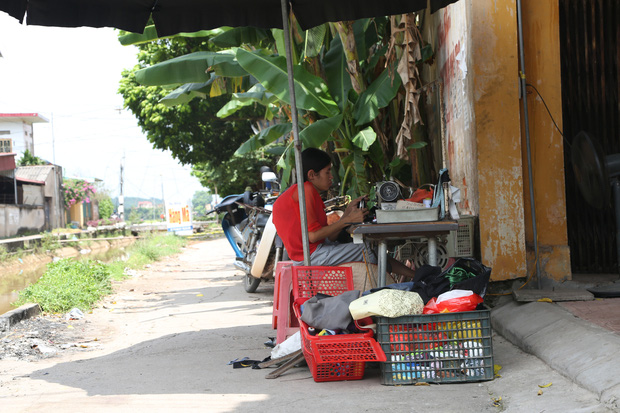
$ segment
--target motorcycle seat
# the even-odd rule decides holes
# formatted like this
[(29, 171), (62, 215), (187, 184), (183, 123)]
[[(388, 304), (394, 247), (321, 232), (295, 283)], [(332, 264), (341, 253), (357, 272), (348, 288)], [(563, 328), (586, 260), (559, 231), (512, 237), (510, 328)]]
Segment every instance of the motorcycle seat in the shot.
[(261, 213), (262, 214), (258, 214), (258, 216), (256, 220), (256, 226), (259, 228), (264, 228), (269, 218), (269, 214), (265, 214)]

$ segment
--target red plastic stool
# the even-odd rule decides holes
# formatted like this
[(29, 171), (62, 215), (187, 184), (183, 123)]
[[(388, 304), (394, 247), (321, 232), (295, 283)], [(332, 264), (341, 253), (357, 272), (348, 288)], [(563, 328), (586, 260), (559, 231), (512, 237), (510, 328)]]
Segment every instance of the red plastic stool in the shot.
[(274, 296), (273, 305), (272, 328), (277, 329), (276, 343), (278, 344), (284, 341), (299, 330), (299, 324), (297, 319), (294, 315), (292, 307), (293, 302), (292, 297), (292, 261), (281, 261), (277, 263), (275, 275)]

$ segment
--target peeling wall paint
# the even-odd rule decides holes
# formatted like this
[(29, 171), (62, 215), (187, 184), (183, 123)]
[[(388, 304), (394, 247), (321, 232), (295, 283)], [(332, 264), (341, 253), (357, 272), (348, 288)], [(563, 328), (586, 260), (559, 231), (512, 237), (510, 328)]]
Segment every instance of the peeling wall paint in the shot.
[(444, 112), (445, 132), (444, 141), (446, 150), (444, 166), (448, 168), (452, 182), (461, 189), (462, 201), (458, 206), (460, 213), (468, 215), (478, 215), (478, 190), (476, 156), (476, 141), (474, 123), (473, 81), (470, 69), (472, 63), (471, 54), (471, 30), (469, 22), (471, 4), (467, 1), (460, 1), (435, 14), (435, 23), (437, 30), (436, 42), (438, 78), (443, 85), (442, 96)]

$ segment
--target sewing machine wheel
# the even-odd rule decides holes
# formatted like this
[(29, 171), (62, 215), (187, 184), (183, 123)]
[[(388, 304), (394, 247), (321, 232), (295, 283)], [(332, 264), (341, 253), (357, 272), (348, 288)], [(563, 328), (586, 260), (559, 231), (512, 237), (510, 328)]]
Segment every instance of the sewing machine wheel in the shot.
[[(446, 245), (443, 243), (437, 243), (437, 265), (441, 267), (443, 271), (448, 268), (454, 262), (454, 258), (449, 257)], [(413, 254), (413, 261), (415, 265), (415, 268), (419, 268), (420, 266), (428, 264), (428, 246), (425, 244), (418, 247), (420, 248), (414, 249)]]
[(400, 189), (397, 183), (390, 181), (381, 183), (378, 190), (379, 196), (382, 202), (395, 202), (400, 196)]

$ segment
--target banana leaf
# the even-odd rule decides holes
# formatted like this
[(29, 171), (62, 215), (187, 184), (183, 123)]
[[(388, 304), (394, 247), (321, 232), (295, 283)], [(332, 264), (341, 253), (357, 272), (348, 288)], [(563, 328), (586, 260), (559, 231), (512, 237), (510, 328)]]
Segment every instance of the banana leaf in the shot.
[(253, 104), (253, 101), (249, 100), (245, 101), (241, 101), (233, 98), (222, 107), (215, 115), (219, 118), (225, 118), (233, 114), (245, 106), (249, 106)]
[(186, 103), (197, 97), (204, 98), (207, 96), (210, 90), (210, 86), (215, 78), (213, 76), (209, 81), (201, 83), (190, 83), (182, 85), (160, 100), (165, 106), (172, 106)]
[(328, 24), (323, 24), (310, 29), (305, 32), (304, 55), (309, 58), (317, 56), (322, 48), (325, 38), (327, 32)]
[[(286, 103), (290, 105), (290, 98), (288, 84), (288, 76), (285, 57), (279, 56), (268, 56), (259, 52), (249, 52), (239, 47), (236, 54), (237, 60), (242, 67), (253, 76), (268, 90)], [(302, 109), (315, 111), (326, 117), (336, 116), (339, 112), (338, 107), (329, 94), (327, 86), (322, 79), (311, 74), (302, 67), (298, 65), (293, 67), (295, 89), (297, 107)]]
[(269, 30), (252, 27), (238, 27), (225, 31), (209, 40), (216, 46), (223, 48), (232, 47), (238, 47), (244, 44), (259, 44), (262, 40), (269, 39), (272, 37)]
[(354, 136), (352, 140), (353, 143), (364, 152), (367, 152), (372, 144), (376, 141), (376, 134), (371, 127), (367, 127)]
[(136, 72), (136, 79), (140, 84), (148, 86), (161, 86), (165, 85), (207, 82), (210, 78), (210, 74), (206, 72), (210, 67), (214, 67), (216, 75), (228, 77), (237, 77), (247, 75), (247, 73), (239, 66), (235, 60), (234, 49), (218, 52), (212, 52), (206, 51), (193, 53), (168, 60)]
[[(356, 121), (356, 126), (363, 125), (372, 121), (378, 114), (380, 109), (388, 105), (392, 99), (396, 96), (398, 90), (402, 83), (401, 79), (396, 72), (386, 68), (379, 76), (360, 96), (353, 109), (353, 116)], [(390, 72), (395, 75), (392, 78)]]
[(174, 35), (161, 37), (158, 36), (154, 25), (150, 25), (145, 28), (144, 33), (133, 33), (129, 32), (119, 37), (120, 44), (124, 46), (141, 44), (150, 42), (155, 40), (176, 37), (207, 37), (216, 36), (224, 32), (230, 28), (226, 27), (222, 27), (210, 30), (205, 30), (189, 33), (179, 33)]
[(299, 137), (302, 142), (304, 148), (312, 147), (319, 148), (341, 124), (343, 117), (342, 115), (338, 115), (331, 118), (322, 119), (313, 123), (305, 128), (300, 132)]
[(275, 141), (282, 136), (290, 134), (292, 129), (292, 123), (282, 123), (280, 124), (273, 125), (263, 130), (259, 133), (253, 136), (239, 147), (235, 153), (237, 155), (243, 155), (254, 151)]

